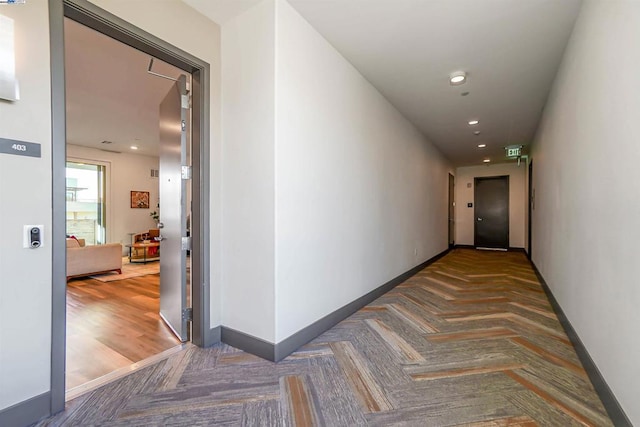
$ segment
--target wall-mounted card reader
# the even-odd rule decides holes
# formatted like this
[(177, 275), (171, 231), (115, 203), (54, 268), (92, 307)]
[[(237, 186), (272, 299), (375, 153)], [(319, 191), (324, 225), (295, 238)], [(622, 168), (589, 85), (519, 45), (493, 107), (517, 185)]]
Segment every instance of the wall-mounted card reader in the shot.
[(24, 225), (23, 246), (25, 248), (29, 248), (33, 249), (38, 248), (43, 246), (43, 235), (44, 225)]

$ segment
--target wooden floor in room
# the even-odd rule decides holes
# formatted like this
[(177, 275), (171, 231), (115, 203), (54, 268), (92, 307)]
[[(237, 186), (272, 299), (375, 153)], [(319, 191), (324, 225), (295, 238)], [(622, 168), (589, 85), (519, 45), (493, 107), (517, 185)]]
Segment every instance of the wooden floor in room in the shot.
[(533, 426), (612, 425), (525, 256), (520, 253), (484, 252), (458, 248), (275, 365), (223, 344), (205, 349), (190, 346), (160, 362), (68, 402), (66, 411), (37, 425), (41, 426), (74, 425), (144, 426), (153, 425), (197, 426), (202, 425), (325, 426)]
[(180, 343), (160, 318), (159, 314), (159, 273), (109, 282), (102, 282), (91, 278), (73, 279), (67, 283), (67, 329), (66, 386), (68, 390), (176, 346)]

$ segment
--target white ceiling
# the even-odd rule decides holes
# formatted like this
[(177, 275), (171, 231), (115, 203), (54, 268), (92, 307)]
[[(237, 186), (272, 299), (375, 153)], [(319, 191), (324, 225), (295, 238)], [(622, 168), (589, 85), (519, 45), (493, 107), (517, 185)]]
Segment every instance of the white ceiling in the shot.
[[(530, 144), (582, 0), (288, 0), (291, 5), (376, 87), (394, 106), (423, 132), (457, 166), (480, 164), (486, 156), (494, 162), (505, 161), (504, 146), (514, 144)], [(222, 23), (259, 1), (253, 0), (183, 0), (216, 22)], [(448, 75), (458, 69), (468, 72), (468, 83), (456, 87), (449, 85)], [(479, 125), (471, 127), (466, 123), (473, 118), (481, 121)], [(479, 143), (488, 144), (486, 149), (477, 149)], [(477, 137), (472, 132), (477, 130), (481, 132)]]
[[(348, 60), (404, 115), (413, 123), (457, 166), (480, 164), (487, 156), (494, 162), (505, 162), (504, 146), (514, 144), (530, 145), (582, 0), (288, 0), (290, 4)], [(132, 144), (140, 146), (139, 154), (155, 155), (157, 148), (158, 117), (157, 107), (173, 82), (147, 74), (149, 56), (67, 19), (65, 23), (68, 143), (129, 152)], [(182, 0), (221, 25), (262, 0)], [(468, 82), (460, 86), (449, 86), (448, 75), (457, 69), (468, 72)], [(182, 71), (156, 59), (153, 70), (176, 77)], [(472, 119), (479, 119), (481, 124), (471, 127), (466, 123)], [(479, 143), (488, 144), (486, 149), (477, 149)], [(110, 145), (100, 144), (103, 140), (114, 141)]]
[(219, 24), (222, 25), (230, 19), (249, 9), (264, 0), (184, 0), (182, 1), (202, 13), (210, 19)]
[[(80, 145), (120, 152), (157, 156), (159, 135), (159, 104), (174, 83), (169, 80), (147, 74), (150, 56), (71, 20), (65, 18), (65, 63), (67, 126), (67, 140), (69, 144)], [(153, 71), (176, 78), (182, 71), (155, 58)], [(131, 150), (131, 145), (138, 145), (138, 150)], [(111, 144), (102, 144), (104, 140), (111, 141)]]

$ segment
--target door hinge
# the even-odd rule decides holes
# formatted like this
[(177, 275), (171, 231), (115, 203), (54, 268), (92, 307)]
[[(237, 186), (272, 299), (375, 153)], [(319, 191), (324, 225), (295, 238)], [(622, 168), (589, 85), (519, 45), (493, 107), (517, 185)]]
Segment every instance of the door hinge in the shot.
[(188, 94), (186, 95), (181, 95), (181, 108), (184, 109), (189, 109), (190, 107), (190, 98)]
[(193, 311), (191, 307), (187, 307), (189, 308), (184, 308), (182, 311), (182, 317), (183, 321), (193, 321)]
[(185, 237), (182, 237), (181, 240), (181, 249), (184, 250), (191, 250), (191, 237), (189, 236)]
[(186, 124), (185, 120), (182, 120), (181, 123), (181, 131), (183, 131), (183, 133), (186, 129)]
[(188, 180), (192, 178), (192, 167), (183, 165), (182, 167), (181, 165), (181, 178), (184, 180)]

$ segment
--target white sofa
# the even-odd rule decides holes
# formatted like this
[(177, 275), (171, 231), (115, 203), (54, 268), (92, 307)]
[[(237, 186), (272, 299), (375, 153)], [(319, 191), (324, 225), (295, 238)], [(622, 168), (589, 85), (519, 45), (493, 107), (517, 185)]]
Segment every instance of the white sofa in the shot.
[(84, 239), (67, 238), (67, 268), (66, 275), (68, 280), (73, 277), (78, 277), (113, 271), (122, 272), (122, 245), (118, 243), (99, 245), (85, 246)]

